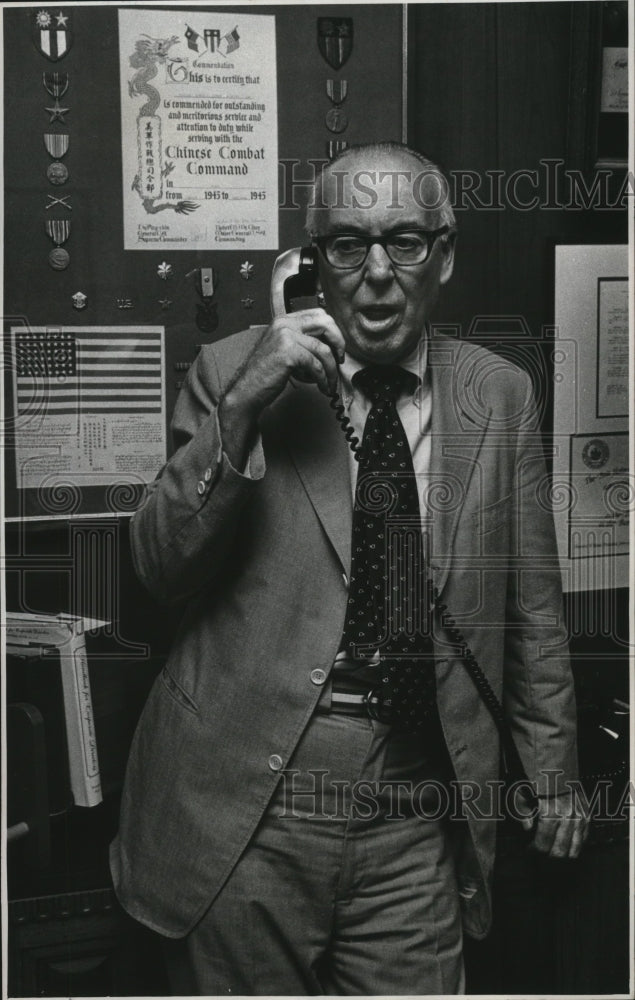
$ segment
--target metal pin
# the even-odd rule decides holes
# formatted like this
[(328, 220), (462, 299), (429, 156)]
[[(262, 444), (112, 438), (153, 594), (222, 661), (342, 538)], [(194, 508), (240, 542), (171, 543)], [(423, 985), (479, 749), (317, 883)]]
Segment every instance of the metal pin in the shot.
[(70, 196), (65, 196), (58, 198), (52, 195), (48, 194), (47, 197), (49, 200), (49, 204), (46, 205), (46, 210), (50, 209), (56, 205), (59, 205), (72, 211), (72, 207), (68, 200)]

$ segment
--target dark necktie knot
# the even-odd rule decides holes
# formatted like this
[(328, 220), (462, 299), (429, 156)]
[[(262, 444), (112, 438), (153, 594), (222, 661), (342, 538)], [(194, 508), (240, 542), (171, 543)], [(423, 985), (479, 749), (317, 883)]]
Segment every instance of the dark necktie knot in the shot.
[(362, 369), (353, 376), (353, 383), (363, 391), (365, 396), (374, 403), (381, 402), (389, 402), (393, 403), (403, 394), (413, 394), (418, 384), (418, 378), (414, 373), (395, 365), (375, 365)]

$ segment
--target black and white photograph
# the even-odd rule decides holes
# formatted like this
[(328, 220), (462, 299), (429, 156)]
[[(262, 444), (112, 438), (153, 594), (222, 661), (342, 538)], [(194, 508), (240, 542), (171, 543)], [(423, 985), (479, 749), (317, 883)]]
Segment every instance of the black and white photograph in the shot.
[(635, 997), (632, 570), (633, 520), (634, 0), (503, 0), (334, 3), (162, 0), (154, 3), (2, 3), (3, 101), (2, 460), (2, 994), (3, 998), (332, 996)]

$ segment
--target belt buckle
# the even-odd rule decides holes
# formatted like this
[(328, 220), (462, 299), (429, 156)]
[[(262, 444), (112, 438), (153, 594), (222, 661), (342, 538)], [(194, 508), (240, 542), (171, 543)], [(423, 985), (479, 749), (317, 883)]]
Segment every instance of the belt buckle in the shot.
[(372, 719), (387, 724), (392, 724), (394, 720), (394, 716), (391, 707), (384, 704), (383, 698), (379, 688), (371, 688), (364, 697), (363, 704), (365, 705), (368, 716)]

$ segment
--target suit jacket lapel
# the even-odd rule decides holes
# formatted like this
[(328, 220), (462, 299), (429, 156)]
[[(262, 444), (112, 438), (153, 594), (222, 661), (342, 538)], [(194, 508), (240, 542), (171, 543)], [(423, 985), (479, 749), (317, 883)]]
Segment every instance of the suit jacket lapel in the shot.
[(348, 447), (343, 432), (327, 399), (313, 386), (296, 384), (289, 386), (280, 401), (280, 418), (284, 436), (297, 470), (317, 515), (346, 573), (350, 572), (352, 519), (352, 498)]
[[(464, 501), (489, 419), (489, 410), (475, 419), (462, 404), (457, 386), (465, 387), (470, 376), (463, 373), (456, 377), (459, 358), (463, 345), (454, 340), (439, 336), (431, 340), (428, 359), (432, 387), (431, 454), (429, 508), (428, 514), (432, 537), (430, 563), (436, 587), (441, 591), (447, 580), (451, 562), (452, 548)], [(346, 573), (350, 573), (352, 517), (352, 502), (348, 447), (341, 428), (327, 400), (313, 385), (291, 384), (275, 405), (277, 422), (314, 509)]]
[(462, 404), (459, 394), (459, 386), (464, 392), (469, 380), (469, 372), (458, 372), (462, 344), (444, 337), (436, 337), (430, 342), (428, 361), (430, 367), (432, 390), (432, 431), (429, 506), (428, 513), (432, 536), (430, 562), (434, 581), (439, 591), (443, 590), (450, 568), (453, 544), (464, 501), (489, 419), (490, 411), (485, 411), (475, 420)]

